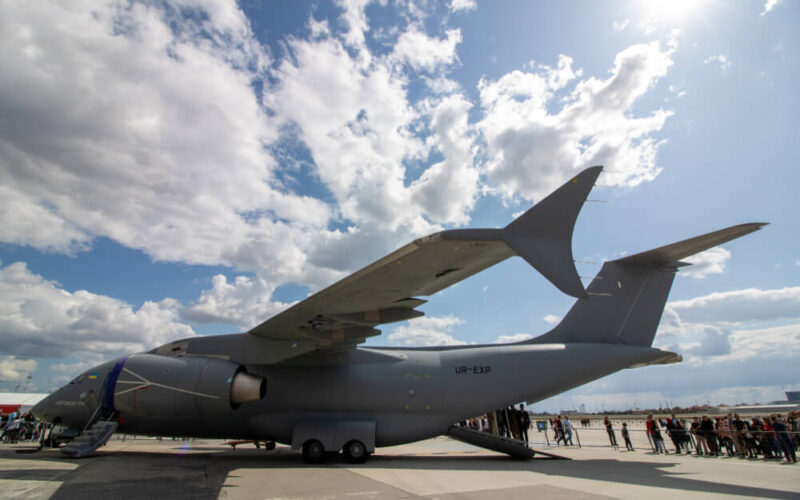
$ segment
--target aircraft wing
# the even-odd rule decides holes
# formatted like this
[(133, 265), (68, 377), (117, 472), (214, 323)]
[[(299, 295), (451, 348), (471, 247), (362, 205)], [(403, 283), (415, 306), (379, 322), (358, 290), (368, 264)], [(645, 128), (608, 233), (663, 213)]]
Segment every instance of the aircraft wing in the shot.
[(592, 167), (579, 174), (504, 228), (498, 229), (468, 229), (443, 231), (414, 241), (276, 315), (250, 330), (251, 334), (272, 339), (296, 341), (313, 340), (318, 348), (328, 349), (353, 346), (372, 336), (380, 334), (377, 325), (416, 318), (425, 314), (414, 308), (426, 302), (418, 297), (431, 295), (514, 255), (520, 255), (565, 293), (577, 297), (585, 297), (585, 291), (575, 268), (571, 246), (573, 228), (579, 212), (603, 167)]

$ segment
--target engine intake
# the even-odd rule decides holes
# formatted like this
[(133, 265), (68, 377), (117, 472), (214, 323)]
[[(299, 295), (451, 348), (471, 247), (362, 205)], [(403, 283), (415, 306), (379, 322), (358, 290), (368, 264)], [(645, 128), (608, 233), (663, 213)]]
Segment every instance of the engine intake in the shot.
[(231, 383), (230, 400), (232, 405), (238, 406), (242, 403), (263, 399), (266, 393), (266, 380), (262, 377), (255, 376), (247, 373), (242, 368), (234, 377)]

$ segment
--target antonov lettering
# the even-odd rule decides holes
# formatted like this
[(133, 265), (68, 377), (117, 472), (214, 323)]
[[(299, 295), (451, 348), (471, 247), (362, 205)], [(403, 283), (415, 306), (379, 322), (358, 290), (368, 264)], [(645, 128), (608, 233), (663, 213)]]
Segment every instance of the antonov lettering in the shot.
[(56, 406), (85, 406), (85, 403), (81, 401), (67, 400), (60, 400), (56, 401)]

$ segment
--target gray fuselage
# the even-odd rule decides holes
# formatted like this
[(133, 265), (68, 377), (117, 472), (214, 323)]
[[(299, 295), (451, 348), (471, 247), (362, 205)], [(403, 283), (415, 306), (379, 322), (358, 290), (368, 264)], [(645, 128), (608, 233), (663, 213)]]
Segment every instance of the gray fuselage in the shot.
[[(535, 402), (630, 366), (655, 362), (671, 353), (643, 346), (581, 343), (577, 344), (520, 344), (424, 349), (359, 348), (337, 353), (318, 352), (270, 365), (245, 365), (246, 372), (266, 379), (266, 392), (263, 398), (233, 407), (226, 401), (207, 403), (205, 398), (186, 394), (197, 390), (199, 382), (188, 375), (175, 393), (175, 386), (161, 388), (152, 374), (177, 370), (186, 362), (198, 358), (139, 354), (96, 367), (42, 401), (34, 412), (50, 421), (57, 420), (73, 428), (83, 428), (100, 405), (109, 406), (111, 396), (120, 422), (119, 432), (163, 436), (187, 436), (213, 438), (266, 439), (290, 444), (298, 421), (374, 421), (374, 446), (387, 446), (416, 441), (445, 433), (452, 423), (521, 401)], [(121, 363), (123, 367), (134, 366), (141, 374), (143, 366), (157, 364), (146, 377), (156, 384), (126, 389), (124, 371), (115, 385), (108, 380), (110, 371)]]

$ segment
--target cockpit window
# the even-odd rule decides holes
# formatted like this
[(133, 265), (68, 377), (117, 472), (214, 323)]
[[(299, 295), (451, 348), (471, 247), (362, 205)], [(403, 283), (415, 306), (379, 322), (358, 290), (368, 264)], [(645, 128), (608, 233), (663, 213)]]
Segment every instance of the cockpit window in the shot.
[(79, 375), (74, 379), (69, 383), (71, 384), (75, 384), (79, 383), (84, 380), (85, 374), (86, 373), (83, 373)]

